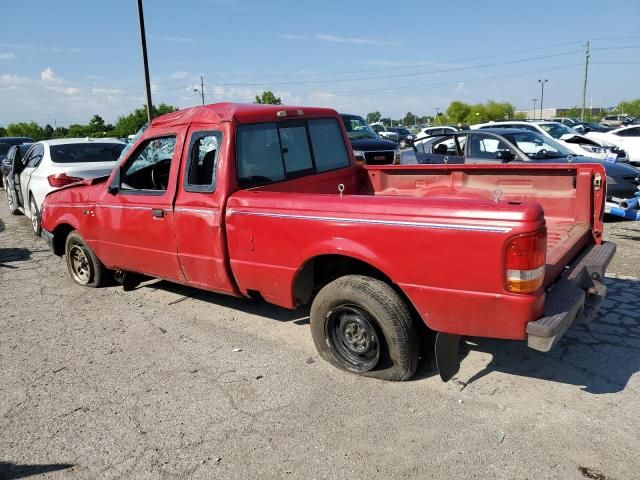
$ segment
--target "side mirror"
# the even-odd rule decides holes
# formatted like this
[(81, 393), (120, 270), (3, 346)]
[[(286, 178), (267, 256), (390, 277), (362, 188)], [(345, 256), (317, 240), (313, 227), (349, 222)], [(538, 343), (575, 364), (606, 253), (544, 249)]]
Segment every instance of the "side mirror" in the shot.
[(120, 174), (120, 168), (116, 167), (111, 178), (111, 181), (109, 185), (107, 190), (109, 194), (115, 195), (119, 192), (121, 183)]
[(511, 161), (515, 159), (515, 155), (509, 150), (499, 150), (496, 154), (496, 158), (504, 163)]

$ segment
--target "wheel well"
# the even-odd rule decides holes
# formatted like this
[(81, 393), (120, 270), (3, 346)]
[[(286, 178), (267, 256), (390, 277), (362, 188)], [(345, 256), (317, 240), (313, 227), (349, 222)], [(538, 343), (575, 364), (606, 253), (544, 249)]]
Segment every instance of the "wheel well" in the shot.
[(294, 284), (294, 300), (296, 304), (301, 305), (307, 304), (322, 287), (334, 280), (345, 275), (363, 275), (378, 279), (387, 283), (395, 289), (396, 287), (390, 278), (377, 268), (361, 260), (351, 257), (340, 255), (329, 254), (315, 257), (307, 261), (297, 274)]
[(53, 252), (59, 256), (63, 256), (65, 252), (65, 248), (66, 240), (68, 236), (74, 229), (71, 225), (67, 224), (60, 224), (54, 228), (53, 235), (54, 233), (53, 242)]

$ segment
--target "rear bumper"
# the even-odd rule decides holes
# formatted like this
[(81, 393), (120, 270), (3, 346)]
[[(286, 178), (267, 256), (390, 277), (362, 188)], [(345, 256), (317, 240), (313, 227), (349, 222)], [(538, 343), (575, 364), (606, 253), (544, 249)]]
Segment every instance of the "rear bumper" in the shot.
[(54, 234), (42, 228), (41, 233), (41, 237), (45, 239), (49, 247), (53, 252), (54, 250)]
[(616, 250), (616, 244), (609, 242), (605, 242), (601, 245), (595, 245), (586, 250), (547, 292), (543, 317), (527, 324), (526, 330), (528, 346), (533, 349), (545, 352), (549, 351), (559, 340), (573, 323), (579, 321), (588, 322), (593, 319), (606, 295), (607, 288), (604, 284), (604, 277), (606, 269)]

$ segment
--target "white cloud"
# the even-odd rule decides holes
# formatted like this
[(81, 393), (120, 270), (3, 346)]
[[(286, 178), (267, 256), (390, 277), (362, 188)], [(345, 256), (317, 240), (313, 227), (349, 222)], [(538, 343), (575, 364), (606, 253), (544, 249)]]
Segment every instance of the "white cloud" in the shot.
[(60, 79), (56, 77), (54, 71), (50, 68), (52, 67), (48, 67), (40, 73), (40, 76), (42, 80), (52, 82), (60, 82)]
[(398, 43), (371, 38), (357, 37), (343, 37), (334, 35), (319, 33), (315, 35), (316, 39), (323, 41), (338, 43), (346, 43), (360, 45), (377, 45), (384, 46), (397, 45)]
[(0, 53), (0, 60), (13, 59), (15, 58), (15, 54), (13, 53)]
[(79, 53), (85, 51), (81, 49), (76, 47), (66, 48), (61, 48), (53, 46), (34, 45), (22, 44), (8, 43), (4, 43), (0, 42), (0, 47), (15, 49), (26, 50), (32, 52), (64, 53)]
[(169, 36), (150, 34), (149, 38), (156, 40), (164, 41), (168, 42), (177, 43), (193, 43), (197, 40), (195, 38), (183, 36)]
[(61, 93), (65, 95), (73, 96), (77, 95), (80, 91), (80, 89), (75, 87), (62, 87), (52, 86), (48, 86), (44, 89), (58, 93)]
[(184, 71), (179, 71), (175, 72), (170, 75), (171, 78), (174, 79), (182, 80), (187, 78), (190, 76), (189, 72), (182, 70)]

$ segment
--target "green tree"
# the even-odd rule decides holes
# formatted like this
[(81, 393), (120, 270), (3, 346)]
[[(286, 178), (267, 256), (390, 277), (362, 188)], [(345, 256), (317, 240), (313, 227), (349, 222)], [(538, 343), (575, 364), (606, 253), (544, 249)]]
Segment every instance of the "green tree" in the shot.
[(100, 115), (96, 114), (90, 119), (88, 127), (88, 131), (94, 136), (97, 134), (103, 134), (106, 130), (106, 126), (103, 118)]
[(54, 138), (54, 129), (50, 124), (46, 124), (43, 130), (43, 132), (45, 139), (49, 139)]
[(0, 137), (3, 137), (7, 136), (7, 132), (5, 128), (4, 127), (0, 127)]
[(26, 122), (14, 123), (7, 125), (6, 130), (7, 136), (24, 136), (32, 138), (35, 140), (40, 140), (44, 138), (44, 133), (42, 128), (37, 123), (32, 121), (33, 122)]
[(254, 97), (257, 100), (253, 103), (259, 104), (263, 104), (282, 105), (281, 98), (277, 97), (270, 91), (265, 91), (259, 96)]
[(623, 113), (635, 117), (640, 117), (640, 99), (634, 99), (636, 100), (624, 101), (620, 102), (616, 108), (616, 112), (621, 114)]
[[(119, 117), (111, 133), (115, 136), (124, 137), (135, 133), (147, 123), (147, 114), (146, 107), (142, 106), (126, 115)], [(154, 118), (158, 116), (173, 112), (177, 110), (176, 107), (162, 103), (162, 104), (153, 107), (152, 112)]]
[(403, 123), (406, 126), (410, 126), (415, 124), (416, 122), (416, 116), (410, 112), (406, 112), (408, 113), (404, 116)]
[(376, 112), (371, 112), (366, 115), (366, 120), (369, 124), (379, 122), (382, 114), (378, 111), (374, 111)]

